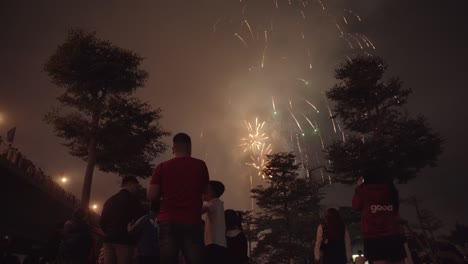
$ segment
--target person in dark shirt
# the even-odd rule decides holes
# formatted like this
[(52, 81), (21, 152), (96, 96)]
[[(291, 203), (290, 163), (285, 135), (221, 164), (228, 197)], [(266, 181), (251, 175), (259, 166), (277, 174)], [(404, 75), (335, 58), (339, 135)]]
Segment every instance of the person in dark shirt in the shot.
[(79, 208), (74, 211), (72, 219), (68, 220), (65, 224), (63, 228), (63, 237), (59, 247), (59, 253), (61, 261), (68, 263), (89, 263), (89, 259), (88, 259), (92, 243), (91, 231), (87, 219), (87, 212), (81, 208)]
[(129, 223), (135, 221), (141, 217), (146, 213), (136, 194), (139, 184), (137, 179), (132, 176), (125, 176), (122, 180), (122, 189), (116, 194), (108, 199), (104, 205), (100, 220), (100, 225), (106, 236), (104, 240), (104, 258), (105, 264), (123, 263), (128, 264), (132, 263), (136, 240), (128, 232), (127, 228)]
[(245, 235), (242, 230), (242, 218), (241, 213), (233, 210), (229, 209), (225, 211), (226, 237), (229, 264), (245, 264), (249, 263), (248, 250), (248, 243)]

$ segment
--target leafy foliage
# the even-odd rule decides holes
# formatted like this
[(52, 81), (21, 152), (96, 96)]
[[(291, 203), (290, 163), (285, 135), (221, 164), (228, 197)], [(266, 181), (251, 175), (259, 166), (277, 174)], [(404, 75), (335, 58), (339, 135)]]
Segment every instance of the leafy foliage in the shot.
[(313, 246), (316, 228), (320, 221), (320, 203), (322, 196), (320, 189), (322, 185), (310, 178), (301, 178), (298, 174), (299, 165), (295, 162), (295, 156), (290, 153), (279, 153), (267, 156), (267, 164), (263, 172), (267, 177), (267, 187), (259, 186), (252, 190), (252, 194), (261, 210), (255, 216), (255, 226), (258, 237), (258, 243), (254, 251), (254, 257), (262, 263), (289, 263), (292, 258), (296, 263), (310, 263), (313, 259)]
[(44, 68), (53, 83), (65, 91), (57, 98), (62, 108), (56, 108), (46, 114), (44, 121), (52, 125), (57, 136), (65, 140), (64, 145), (68, 148), (71, 155), (83, 159), (87, 164), (82, 198), (84, 205), (88, 205), (94, 167), (97, 165), (100, 170), (121, 175), (132, 175), (140, 177), (148, 177), (153, 167), (152, 161), (167, 148), (161, 139), (170, 134), (163, 130), (159, 123), (161, 116), (161, 110), (141, 101), (131, 95), (139, 88), (144, 86), (148, 73), (140, 68), (143, 58), (131, 51), (120, 48), (107, 41), (96, 38), (95, 32), (88, 33), (81, 30), (70, 30), (64, 43), (59, 46), (46, 63)]
[(382, 80), (388, 65), (379, 57), (365, 56), (358, 56), (340, 66), (336, 71), (335, 77), (340, 81), (325, 95), (335, 103), (333, 110), (335, 118), (340, 118), (349, 134), (345, 142), (335, 141), (326, 148), (327, 159), (331, 160), (331, 165), (328, 169), (337, 176), (338, 181), (344, 183), (353, 183), (361, 176), (368, 178), (376, 177), (396, 179), (400, 182), (406, 182), (414, 178), (421, 169), (428, 166), (435, 166), (438, 157), (442, 151), (441, 147), (442, 141), (439, 135), (432, 130), (423, 116), (410, 117), (403, 107), (407, 102), (408, 97), (411, 93), (410, 89), (403, 88), (402, 83), (398, 78), (390, 78), (386, 83)]

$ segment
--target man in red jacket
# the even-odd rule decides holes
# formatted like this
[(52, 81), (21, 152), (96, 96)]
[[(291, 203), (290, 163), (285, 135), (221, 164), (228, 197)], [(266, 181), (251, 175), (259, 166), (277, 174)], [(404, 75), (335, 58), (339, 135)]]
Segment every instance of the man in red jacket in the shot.
[(399, 203), (398, 192), (391, 181), (380, 180), (373, 178), (366, 179), (366, 183), (362, 177), (358, 179), (358, 185), (355, 191), (352, 203), (353, 208), (361, 213), (361, 230), (364, 241), (364, 245), (365, 257), (374, 264), (397, 263), (404, 263), (405, 251), (399, 225)]

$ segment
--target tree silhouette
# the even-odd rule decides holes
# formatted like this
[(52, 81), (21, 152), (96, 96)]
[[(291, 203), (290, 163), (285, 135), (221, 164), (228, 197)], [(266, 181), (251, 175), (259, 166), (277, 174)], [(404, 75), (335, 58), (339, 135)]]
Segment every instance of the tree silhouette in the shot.
[(295, 156), (290, 153), (279, 153), (267, 156), (267, 164), (263, 172), (267, 179), (267, 187), (259, 186), (251, 191), (256, 201), (260, 211), (255, 214), (254, 226), (258, 237), (258, 243), (253, 253), (254, 257), (264, 263), (310, 263), (313, 259), (313, 247), (316, 228), (320, 221), (320, 203), (322, 196), (320, 189), (322, 185), (310, 178), (301, 178), (298, 174), (299, 164), (296, 163)]
[(345, 141), (335, 141), (326, 148), (326, 157), (331, 161), (330, 172), (335, 174), (338, 182), (350, 184), (355, 182), (360, 176), (368, 177), (384, 177), (396, 179), (402, 184), (414, 178), (421, 169), (428, 166), (434, 166), (441, 151), (442, 139), (428, 125), (426, 119), (421, 115), (412, 118), (404, 108), (411, 90), (403, 87), (401, 81), (397, 78), (391, 78), (387, 81), (382, 80), (388, 66), (381, 58), (372, 56), (358, 56), (343, 64), (337, 69), (335, 75), (339, 82), (325, 95), (334, 102), (333, 110), (334, 114), (333, 118), (340, 118), (345, 128), (349, 133)]
[(64, 139), (71, 155), (83, 159), (87, 164), (81, 198), (83, 206), (87, 207), (89, 202), (94, 168), (96, 164), (101, 171), (133, 176), (146, 177), (150, 175), (152, 167), (151, 161), (166, 149), (165, 144), (161, 141), (162, 137), (169, 135), (160, 126), (158, 122), (161, 117), (161, 112), (159, 108), (155, 109), (131, 95), (138, 88), (143, 87), (148, 76), (147, 72), (140, 69), (141, 57), (131, 51), (120, 48), (107, 41), (96, 38), (95, 32), (88, 33), (81, 30), (70, 30), (67, 39), (60, 45), (46, 63), (44, 68), (53, 83), (65, 91), (57, 99), (62, 107), (51, 110), (45, 117), (45, 122), (52, 125), (57, 136)]

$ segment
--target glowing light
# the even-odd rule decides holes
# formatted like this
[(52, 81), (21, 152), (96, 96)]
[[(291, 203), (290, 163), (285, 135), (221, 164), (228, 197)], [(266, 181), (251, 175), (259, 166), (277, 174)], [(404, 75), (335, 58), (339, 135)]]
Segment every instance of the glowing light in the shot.
[(265, 156), (272, 153), (272, 146), (267, 142), (269, 138), (264, 130), (265, 122), (259, 122), (258, 118), (255, 119), (255, 124), (252, 124), (246, 121), (245, 120), (246, 127), (248, 131), (248, 136), (241, 139), (243, 143), (239, 146), (244, 147), (244, 152), (249, 152), (250, 156), (250, 161), (245, 164), (254, 168), (258, 171), (258, 176), (262, 176), (264, 178), (263, 172), (262, 172), (265, 167)]
[(91, 208), (93, 209), (91, 210), (97, 210), (98, 209), (98, 205), (97, 204), (93, 204)]
[(255, 124), (254, 126), (250, 123), (246, 121), (244, 121), (248, 130), (248, 136), (244, 138), (241, 139), (243, 143), (239, 146), (244, 147), (244, 152), (248, 152), (246, 151), (249, 150), (253, 153), (260, 150), (264, 144), (267, 139), (269, 139), (269, 138), (263, 130), (265, 123), (266, 122), (259, 122), (257, 117), (255, 120)]
[(248, 48), (248, 46), (244, 39), (239, 35), (240, 34), (235, 33), (235, 37), (236, 35), (242, 43), (243, 43), (246, 48)]
[(63, 183), (67, 183), (68, 182), (68, 178), (67, 177), (63, 177), (59, 180)]

